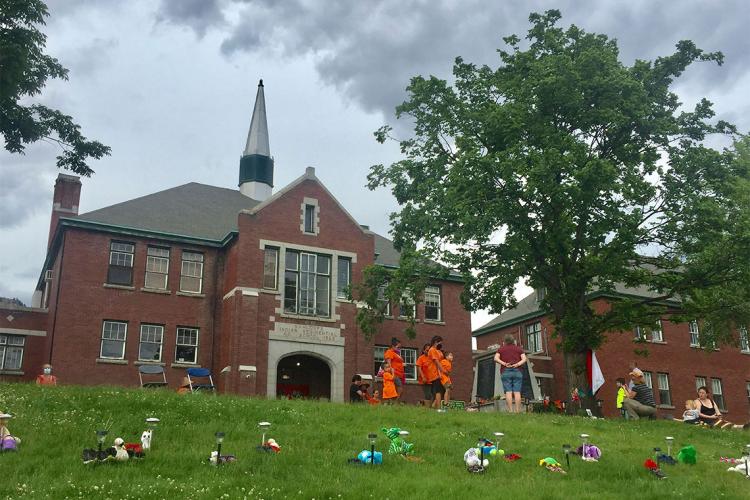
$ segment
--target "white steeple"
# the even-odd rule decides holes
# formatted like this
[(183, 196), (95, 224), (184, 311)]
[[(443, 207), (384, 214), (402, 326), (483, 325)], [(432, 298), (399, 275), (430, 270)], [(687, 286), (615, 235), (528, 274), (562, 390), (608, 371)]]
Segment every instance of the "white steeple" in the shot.
[(250, 127), (244, 152), (240, 162), (240, 168), (239, 185), (241, 193), (255, 200), (263, 201), (271, 196), (273, 184), (273, 160), (270, 155), (269, 138), (266, 114), (263, 82), (261, 78), (259, 84)]

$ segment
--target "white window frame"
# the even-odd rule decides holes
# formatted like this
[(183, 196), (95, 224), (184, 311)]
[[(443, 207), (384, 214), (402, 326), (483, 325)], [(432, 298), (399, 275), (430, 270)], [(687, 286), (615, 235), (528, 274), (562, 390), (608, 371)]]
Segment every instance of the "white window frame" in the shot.
[[(332, 307), (331, 301), (332, 289), (331, 290), (333, 255), (287, 249), (285, 258), (284, 299), (284, 313), (310, 317), (330, 318)], [(288, 296), (287, 275), (294, 276), (294, 309), (290, 309), (291, 300)], [(318, 307), (322, 291), (325, 295), (325, 303), (327, 310), (322, 314)], [(296, 255), (295, 261), (296, 269), (286, 263), (290, 255)], [(327, 260), (327, 270), (323, 272), (318, 264), (320, 259)], [(321, 287), (325, 284), (325, 289)]]
[[(150, 362), (162, 362), (163, 352), (164, 326), (155, 324), (144, 324), (146, 323), (140, 325), (140, 331), (138, 357), (139, 361)], [(152, 344), (158, 346), (158, 359), (153, 359), (142, 357), (141, 349), (144, 344)], [(146, 335), (146, 339), (144, 341), (144, 334)]]
[[(127, 335), (128, 323), (123, 321), (111, 320), (104, 320), (102, 326), (102, 331), (100, 341), (100, 359), (115, 359), (124, 360), (125, 356), (127, 339)], [(122, 345), (121, 354), (120, 356), (105, 356), (103, 353), (103, 349), (105, 341), (114, 343), (119, 341)], [(105, 333), (107, 333), (107, 325), (109, 324), (116, 325), (124, 325), (123, 334), (123, 339), (109, 337), (105, 338)], [(116, 333), (119, 337), (120, 330), (119, 326), (118, 327)]]
[[(264, 289), (274, 290), (278, 290), (278, 276), (280, 248), (269, 246), (264, 248), (263, 269), (263, 280), (262, 285)], [(272, 276), (269, 268), (268, 270), (269, 265), (273, 265), (273, 286), (269, 286), (266, 280)], [(269, 262), (269, 255), (273, 255), (273, 262)]]
[[(113, 240), (110, 244), (109, 260), (107, 278), (107, 283), (125, 286), (132, 286), (133, 282), (133, 272), (134, 262), (135, 244), (130, 242), (117, 241)], [(112, 282), (110, 272), (113, 267), (116, 268), (130, 268), (130, 278), (129, 282)]]
[[(538, 353), (543, 352), (542, 337), (542, 332), (541, 323), (542, 322), (538, 321), (533, 323), (525, 325), (525, 335), (526, 351), (530, 353)], [(530, 342), (530, 338), (534, 339), (534, 344), (535, 349), (532, 349), (532, 343)]]
[(693, 347), (700, 347), (700, 341), (699, 326), (697, 320), (693, 320), (689, 322), (690, 346)]
[(377, 300), (378, 304), (383, 304), (382, 310), (384, 317), (392, 317), (391, 304), (389, 299), (385, 295), (386, 285), (382, 285), (378, 287), (378, 296)]
[(652, 372), (648, 371), (643, 371), (644, 379), (646, 386), (653, 390)]
[(726, 403), (724, 397), (722, 380), (718, 378), (711, 377), (711, 395), (713, 400), (722, 412), (726, 412)]
[(402, 295), (398, 305), (398, 319), (405, 319), (409, 318), (409, 314), (404, 314), (406, 308), (410, 308), (415, 319), (417, 315), (416, 314), (415, 303), (412, 297), (408, 293), (404, 292)]
[(647, 327), (635, 326), (635, 340), (639, 342), (639, 340), (658, 343), (663, 342), (663, 329), (662, 320), (656, 320), (656, 327), (651, 328)]
[(744, 353), (750, 353), (750, 340), (748, 337), (748, 331), (746, 326), (739, 326), (740, 346), (740, 351)]
[(701, 387), (708, 387), (707, 380), (707, 378), (703, 376), (695, 376), (696, 391)]
[(303, 226), (304, 224), (303, 232), (306, 234), (316, 234), (316, 211), (317, 207), (313, 204), (305, 203), (304, 207), (303, 220)]
[[(205, 257), (203, 253), (193, 251), (183, 250), (181, 257), (180, 288), (180, 292), (202, 294), (202, 286), (204, 266)], [(198, 290), (187, 290), (183, 283), (183, 278), (198, 279)]]
[[(400, 354), (404, 362), (404, 367), (405, 377), (407, 381), (417, 381), (417, 372), (416, 361), (418, 357), (418, 351), (416, 348), (402, 347)], [(373, 348), (373, 363), (374, 369), (373, 376), (377, 376), (380, 368), (384, 361), (384, 354), (391, 346), (379, 345), (375, 345)]]
[[(168, 248), (153, 246), (147, 246), (147, 252), (146, 265), (144, 281), (144, 288), (159, 290), (166, 290), (168, 287), (168, 280), (170, 260), (170, 249)], [(149, 286), (149, 275), (156, 277), (161, 276), (163, 280), (162, 286)]]
[[(441, 295), (442, 291), (442, 287), (435, 285), (430, 285), (425, 287), (424, 295), (425, 311), (425, 321), (442, 322), (442, 299)], [(428, 317), (428, 307), (436, 308), (437, 314), (437, 318), (432, 318)], [(433, 299), (432, 304), (429, 306), (431, 297)]]
[(384, 356), (385, 351), (389, 348), (389, 346), (375, 345), (373, 348), (373, 359), (374, 367), (373, 376), (376, 377), (385, 359)]
[(750, 402), (750, 381), (746, 381), (746, 393), (747, 391), (748, 402)]
[[(0, 370), (5, 370), (20, 371), (23, 366), (23, 361), (26, 336), (0, 334)], [(10, 367), (6, 366), (8, 354), (11, 352), (18, 354), (18, 367), (12, 366)]]
[[(661, 405), (672, 406), (672, 401), (670, 385), (669, 380), (669, 374), (664, 372), (657, 372), (657, 379), (659, 395), (659, 401)], [(666, 403), (663, 395), (666, 391), (668, 401)]]
[[(175, 353), (174, 358), (176, 363), (196, 365), (198, 364), (198, 352), (199, 346), (200, 328), (181, 326), (176, 329)], [(193, 361), (178, 358), (178, 352), (180, 346), (187, 347), (194, 347), (194, 357)], [(181, 335), (185, 334), (187, 331), (195, 333), (195, 341), (190, 343), (185, 342), (184, 336), (182, 338), (183, 342), (181, 342)]]
[[(352, 258), (337, 256), (337, 286), (336, 297), (339, 299), (347, 299), (347, 290), (351, 282)], [(345, 279), (342, 280), (342, 274), (345, 274)]]

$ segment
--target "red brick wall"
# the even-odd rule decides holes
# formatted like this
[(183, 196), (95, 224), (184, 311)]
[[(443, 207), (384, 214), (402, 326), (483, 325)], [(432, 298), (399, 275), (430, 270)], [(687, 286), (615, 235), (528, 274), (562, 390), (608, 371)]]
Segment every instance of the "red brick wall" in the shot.
[[(21, 307), (0, 307), (0, 329), (11, 335), (22, 335), (11, 330), (22, 330), (47, 331), (48, 312), (44, 310)], [(21, 363), (21, 369), (22, 375), (0, 373), (0, 382), (25, 381), (34, 380), (37, 375), (41, 373), (41, 365), (47, 362), (46, 351), (47, 337), (23, 335), (25, 339), (24, 351)]]

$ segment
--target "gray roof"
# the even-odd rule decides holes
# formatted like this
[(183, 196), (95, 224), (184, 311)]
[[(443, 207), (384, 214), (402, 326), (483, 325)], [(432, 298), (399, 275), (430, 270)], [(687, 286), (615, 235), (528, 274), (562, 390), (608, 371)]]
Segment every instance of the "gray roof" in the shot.
[[(536, 298), (536, 290), (517, 303), (516, 307), (506, 310), (482, 326), (474, 330), (474, 333), (480, 332), (485, 333), (492, 330), (494, 326), (512, 324), (516, 319), (521, 320), (533, 317), (544, 312), (540, 308), (540, 304)], [(614, 289), (614, 293), (624, 295), (646, 298), (650, 298), (659, 297), (661, 294), (644, 286), (630, 287), (620, 283), (616, 283)], [(595, 287), (592, 294), (603, 293), (607, 292)], [(672, 301), (679, 300), (673, 297)]]
[(196, 183), (190, 183), (79, 215), (75, 219), (97, 222), (105, 224), (212, 240), (221, 240), (229, 233), (237, 229), (238, 214), (241, 210), (252, 208), (260, 202), (241, 194), (238, 190), (217, 187)]

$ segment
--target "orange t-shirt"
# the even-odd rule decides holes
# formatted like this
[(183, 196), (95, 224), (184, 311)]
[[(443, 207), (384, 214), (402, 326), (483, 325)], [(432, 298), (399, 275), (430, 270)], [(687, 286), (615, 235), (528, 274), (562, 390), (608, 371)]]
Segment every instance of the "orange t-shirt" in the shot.
[(427, 366), (426, 374), (427, 380), (430, 383), (439, 378), (439, 373), (436, 365), (435, 364), (436, 360), (439, 364), (444, 357), (443, 353), (435, 347), (431, 347), (428, 352), (429, 363)]
[(452, 369), (452, 362), (446, 359), (442, 359), (440, 362), (443, 372), (441, 378), (441, 382), (443, 385), (451, 383), (450, 373)]
[(389, 360), (395, 376), (403, 380), (405, 376), (404, 365), (403, 358), (392, 348), (390, 348), (385, 351), (384, 355), (384, 359)]
[(396, 398), (398, 395), (394, 382), (395, 376), (393, 373), (388, 372), (384, 372), (383, 377), (383, 387), (382, 398), (387, 399)]
[(428, 366), (431, 362), (426, 354), (421, 354), (417, 359), (415, 363), (418, 369), (417, 372), (419, 384), (428, 384), (427, 375)]
[(42, 374), (37, 376), (36, 383), (38, 385), (57, 385), (57, 380), (55, 375), (48, 375)]

